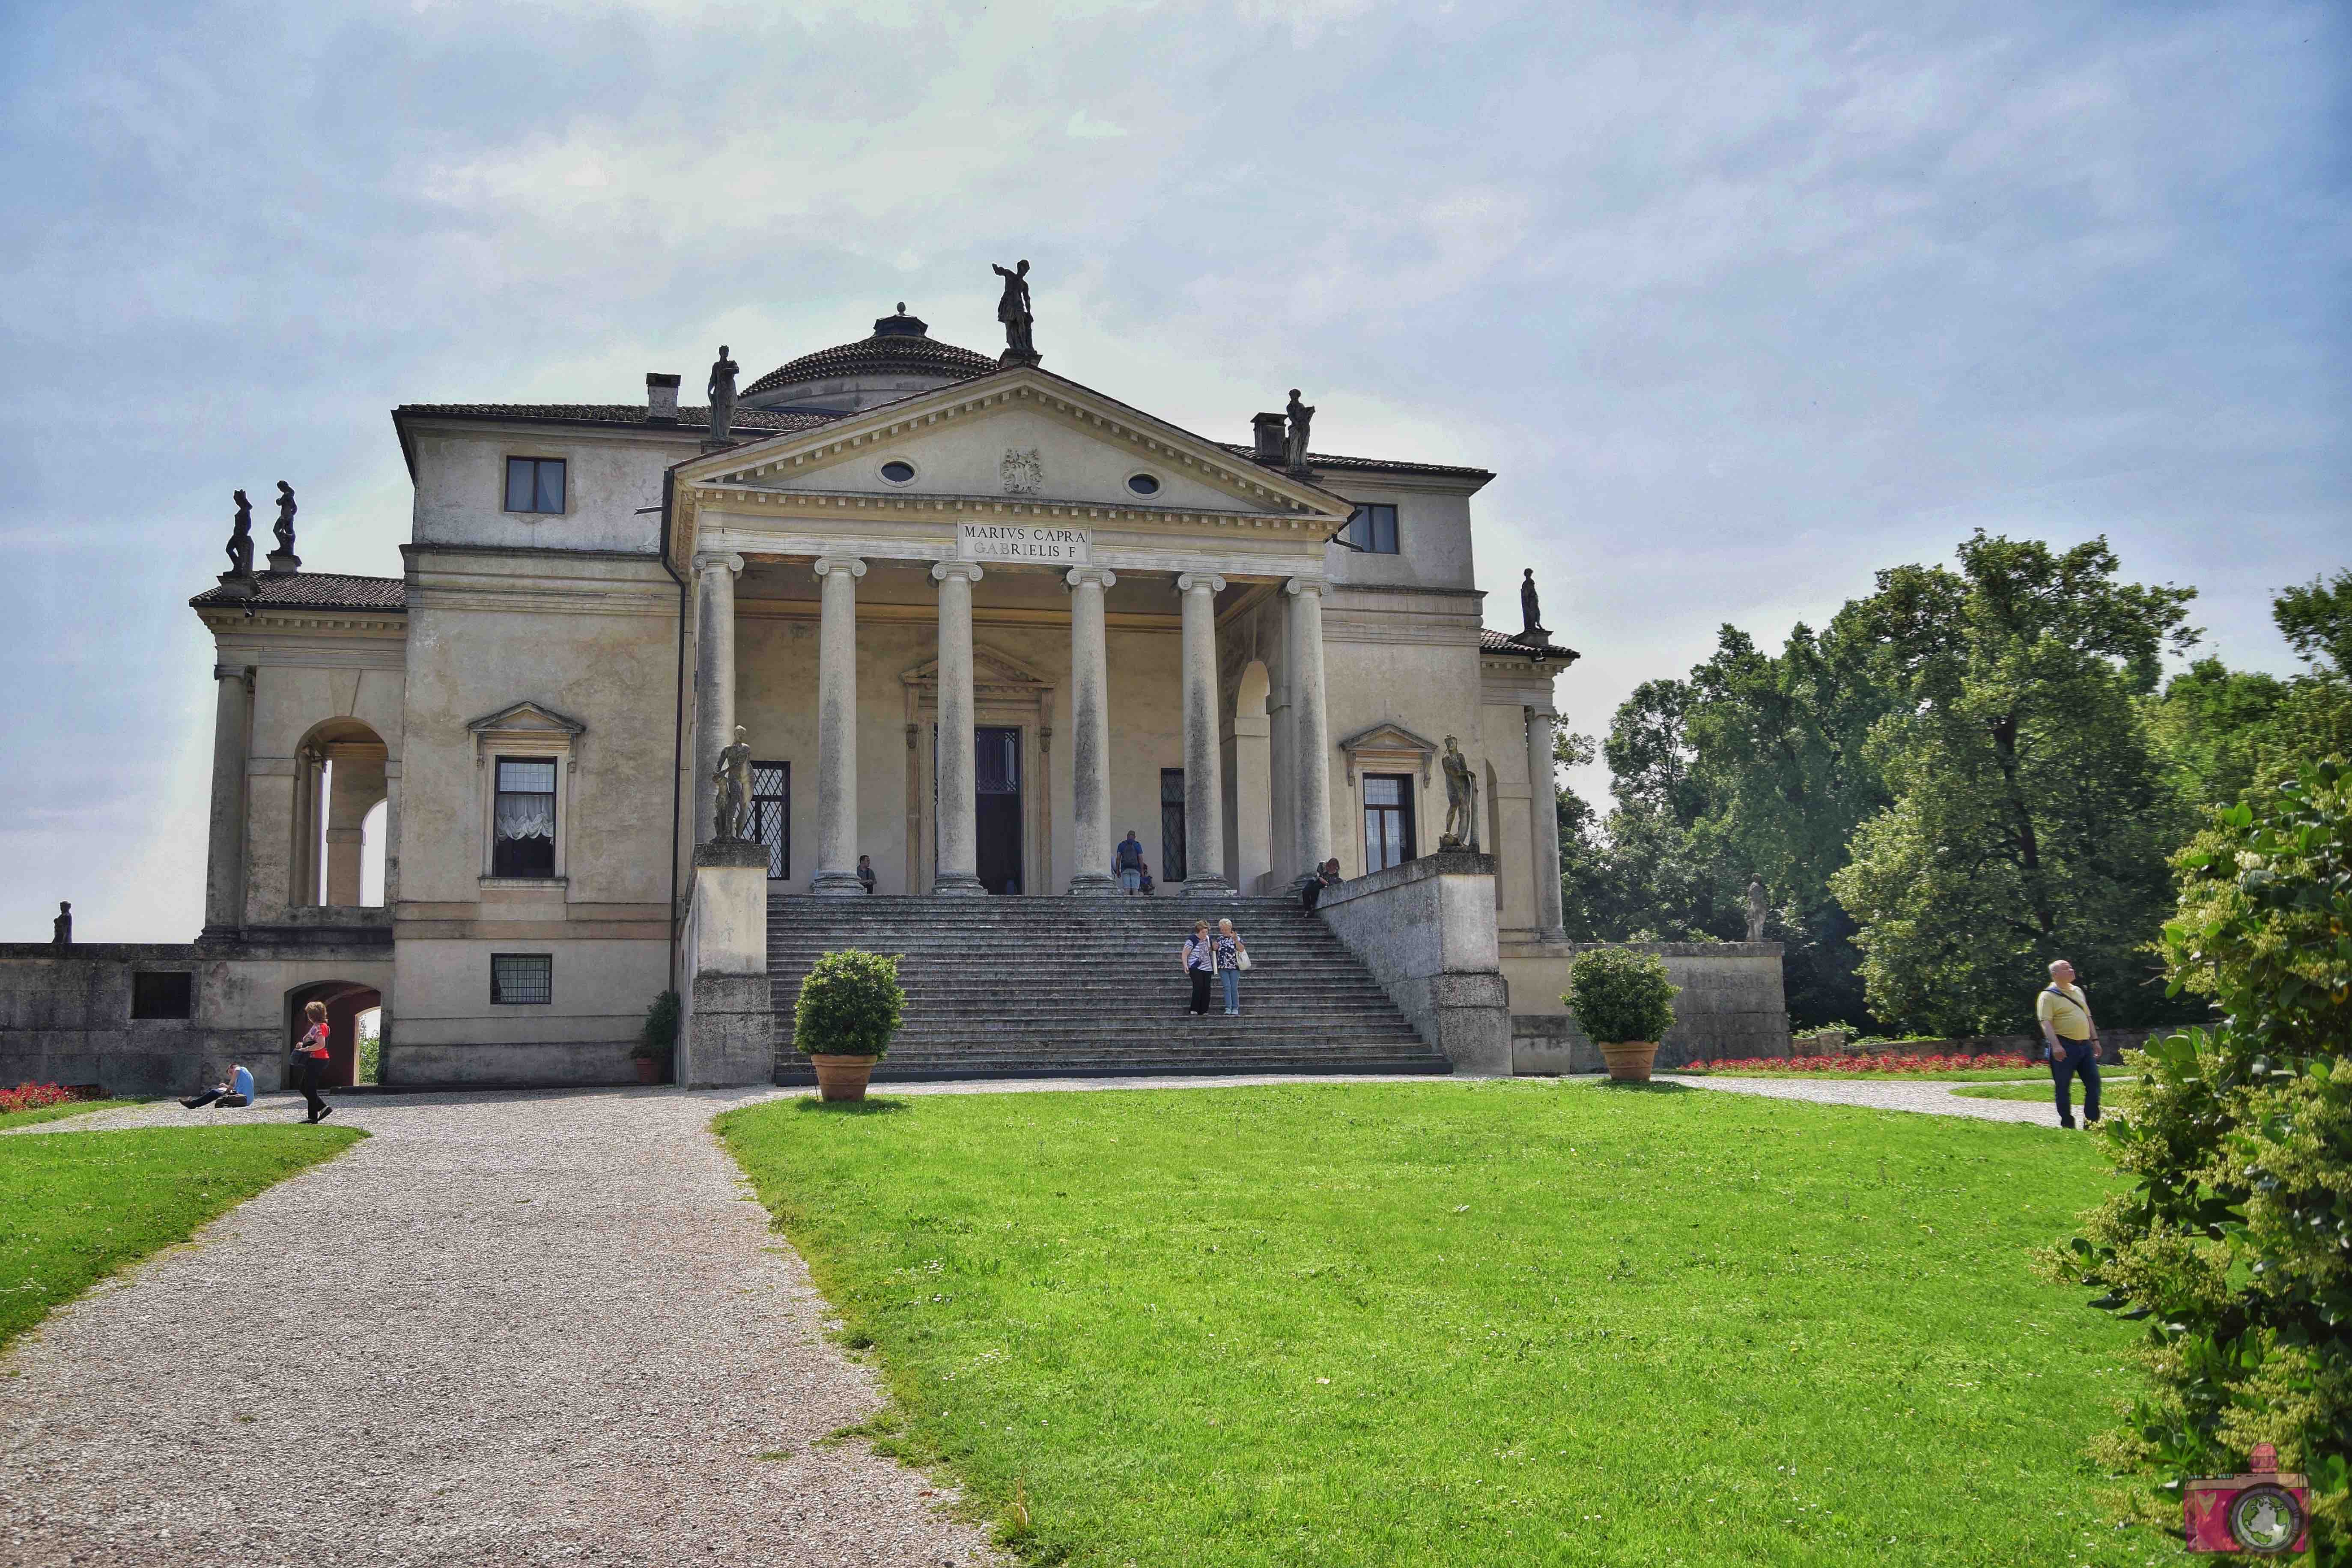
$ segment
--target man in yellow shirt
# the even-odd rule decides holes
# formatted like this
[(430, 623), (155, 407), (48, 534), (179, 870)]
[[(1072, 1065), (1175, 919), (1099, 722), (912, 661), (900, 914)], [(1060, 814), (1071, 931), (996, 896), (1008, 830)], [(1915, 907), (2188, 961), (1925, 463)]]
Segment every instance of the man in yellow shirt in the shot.
[(2050, 964), (2051, 984), (2037, 997), (2036, 1016), (2044, 1037), (2053, 1077), (2054, 1100), (2062, 1128), (2074, 1127), (2069, 1079), (2079, 1073), (2084, 1089), (2084, 1118), (2086, 1124), (2099, 1121), (2101, 1085), (2097, 1065), (2098, 1037), (2087, 1000), (2068, 961), (2061, 960)]

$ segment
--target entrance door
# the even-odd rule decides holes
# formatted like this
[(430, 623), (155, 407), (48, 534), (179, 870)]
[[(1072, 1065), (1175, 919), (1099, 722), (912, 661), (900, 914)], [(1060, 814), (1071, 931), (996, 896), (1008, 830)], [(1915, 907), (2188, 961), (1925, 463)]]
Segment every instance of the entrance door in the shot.
[(1365, 774), (1363, 781), (1365, 863), (1366, 872), (1386, 868), (1416, 858), (1412, 783), (1411, 775)]
[(1023, 893), (1023, 799), (1021, 772), (1020, 731), (1017, 727), (980, 727), (975, 730), (976, 819), (976, 875), (990, 893), (1016, 894)]
[(1185, 774), (1182, 768), (1160, 770), (1161, 825), (1161, 862), (1158, 880), (1163, 883), (1181, 882), (1188, 878), (1188, 860), (1185, 836)]

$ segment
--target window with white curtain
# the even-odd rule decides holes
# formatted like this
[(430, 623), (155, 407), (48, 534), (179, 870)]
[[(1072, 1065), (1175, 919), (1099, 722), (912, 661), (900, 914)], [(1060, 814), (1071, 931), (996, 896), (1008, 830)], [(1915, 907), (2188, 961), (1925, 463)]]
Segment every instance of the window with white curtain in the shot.
[(556, 760), (550, 758), (499, 758), (496, 762), (497, 774), (492, 828), (492, 875), (504, 878), (553, 878), (555, 872), (556, 800)]

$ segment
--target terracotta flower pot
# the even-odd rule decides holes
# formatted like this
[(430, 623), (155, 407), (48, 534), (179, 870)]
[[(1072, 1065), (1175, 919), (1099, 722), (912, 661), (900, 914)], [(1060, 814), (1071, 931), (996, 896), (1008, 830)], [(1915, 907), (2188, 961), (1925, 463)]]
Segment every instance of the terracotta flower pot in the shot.
[(642, 1084), (655, 1084), (658, 1079), (659, 1062), (655, 1058), (637, 1058), (633, 1059), (637, 1072), (638, 1081)]
[(1658, 1047), (1657, 1042), (1627, 1042), (1601, 1045), (1610, 1080), (1624, 1082), (1651, 1082), (1654, 1058)]
[(869, 1055), (831, 1055), (812, 1053), (808, 1056), (816, 1074), (822, 1100), (828, 1101), (863, 1100), (866, 1097), (870, 1074), (879, 1057)]

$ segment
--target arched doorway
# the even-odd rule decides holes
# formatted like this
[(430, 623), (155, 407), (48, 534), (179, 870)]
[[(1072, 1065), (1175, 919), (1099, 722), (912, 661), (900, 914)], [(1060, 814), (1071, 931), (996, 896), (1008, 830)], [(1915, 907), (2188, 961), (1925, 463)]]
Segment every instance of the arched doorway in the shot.
[(382, 869), (388, 816), (388, 749), (372, 728), (354, 719), (338, 717), (315, 725), (297, 746), (290, 902), (300, 907), (363, 907), (383, 902)]
[(302, 1019), (310, 1001), (323, 1001), (328, 1011), (330, 1060), (326, 1084), (331, 1087), (351, 1087), (356, 1080), (358, 1026), (359, 1015), (381, 1007), (381, 994), (373, 987), (344, 981), (326, 981), (299, 986), (287, 993), (287, 1041), (289, 1047), (303, 1030)]

